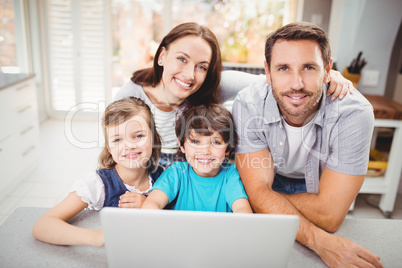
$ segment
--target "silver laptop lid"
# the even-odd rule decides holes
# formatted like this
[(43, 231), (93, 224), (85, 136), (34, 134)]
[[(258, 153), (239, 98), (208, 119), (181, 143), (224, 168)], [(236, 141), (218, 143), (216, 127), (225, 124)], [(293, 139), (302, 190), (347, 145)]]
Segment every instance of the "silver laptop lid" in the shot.
[(227, 213), (160, 210), (109, 208), (104, 208), (100, 212), (109, 267), (201, 267), (205, 268), (222, 267), (286, 267), (292, 251), (298, 227), (299, 221), (298, 216), (288, 215), (242, 214)]

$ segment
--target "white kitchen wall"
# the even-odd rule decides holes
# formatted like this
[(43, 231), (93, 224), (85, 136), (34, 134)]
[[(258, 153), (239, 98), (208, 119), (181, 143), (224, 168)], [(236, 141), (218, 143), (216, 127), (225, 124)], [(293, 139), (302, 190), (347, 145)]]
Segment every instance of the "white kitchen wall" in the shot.
[(302, 21), (307, 21), (315, 24), (322, 28), (328, 35), (329, 28), (331, 9), (332, 0), (304, 0), (302, 15)]
[(385, 0), (381, 1), (375, 0), (333, 0), (342, 6), (342, 14), (338, 21), (342, 24), (339, 30), (338, 49), (335, 53), (337, 56), (337, 64), (340, 71), (351, 62), (357, 55), (359, 51), (363, 51), (363, 56), (368, 62), (362, 71), (377, 70), (380, 72), (379, 80), (377, 86), (365, 86), (362, 82), (361, 78), (358, 88), (362, 93), (384, 95), (390, 60), (394, 44), (402, 17), (402, 0)]

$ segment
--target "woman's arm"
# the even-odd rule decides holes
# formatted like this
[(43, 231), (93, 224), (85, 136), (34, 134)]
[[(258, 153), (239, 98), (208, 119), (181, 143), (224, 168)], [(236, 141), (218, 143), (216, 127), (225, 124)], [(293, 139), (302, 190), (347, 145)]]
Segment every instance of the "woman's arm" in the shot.
[(259, 75), (251, 74), (246, 72), (231, 70), (227, 70), (222, 72), (220, 85), (221, 87), (221, 103), (224, 103), (225, 101), (232, 100), (236, 97), (237, 93), (244, 88), (245, 88), (258, 81), (262, 81), (266, 80), (265, 75)]
[(332, 95), (331, 100), (335, 100), (338, 96), (341, 101), (348, 92), (349, 91), (352, 95), (353, 93), (353, 88), (354, 90), (353, 84), (352, 82), (343, 77), (341, 73), (337, 71), (331, 69), (330, 74), (330, 80), (329, 87), (327, 90), (327, 96)]
[(62, 201), (53, 208), (51, 209), (37, 220), (33, 227), (32, 234), (36, 239), (47, 243), (59, 245), (87, 245), (96, 247), (100, 247), (104, 246), (104, 239), (102, 230), (92, 230), (74, 226), (67, 222), (89, 205), (80, 199), (82, 198), (74, 192), (72, 192)]
[(150, 209), (162, 209), (167, 205), (169, 201), (168, 197), (163, 191), (156, 189), (154, 189), (149, 195), (144, 202), (141, 208)]

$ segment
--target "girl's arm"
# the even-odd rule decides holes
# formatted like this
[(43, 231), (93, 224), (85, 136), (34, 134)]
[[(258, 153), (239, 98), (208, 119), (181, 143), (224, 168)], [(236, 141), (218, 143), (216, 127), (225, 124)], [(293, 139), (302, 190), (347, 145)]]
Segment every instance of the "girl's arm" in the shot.
[(146, 199), (146, 196), (142, 194), (126, 191), (125, 194), (121, 195), (120, 198), (118, 206), (121, 208), (141, 208), (143, 203)]
[(236, 213), (253, 213), (252, 209), (249, 202), (246, 198), (240, 198), (233, 202), (232, 207), (233, 212)]
[(32, 234), (36, 239), (47, 243), (59, 245), (87, 245), (96, 247), (100, 247), (104, 246), (104, 239), (102, 230), (91, 230), (71, 225), (67, 222), (81, 211), (86, 208), (88, 204), (81, 200), (81, 197), (74, 192), (72, 192), (62, 201), (53, 208), (51, 209), (37, 220), (33, 227)]
[(141, 208), (150, 209), (162, 209), (167, 205), (169, 201), (168, 197), (163, 191), (156, 189), (154, 189), (148, 196), (144, 202)]

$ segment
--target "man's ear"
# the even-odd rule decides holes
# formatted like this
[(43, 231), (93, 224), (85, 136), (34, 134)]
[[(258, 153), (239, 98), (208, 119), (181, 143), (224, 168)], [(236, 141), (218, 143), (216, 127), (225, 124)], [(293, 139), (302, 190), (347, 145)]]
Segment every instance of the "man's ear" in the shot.
[(267, 84), (271, 85), (271, 79), (269, 67), (267, 62), (265, 60), (264, 62), (264, 67), (266, 76), (266, 80)]
[(331, 80), (330, 76), (330, 72), (332, 68), (333, 59), (331, 59), (328, 64), (325, 68), (325, 83), (329, 83)]

